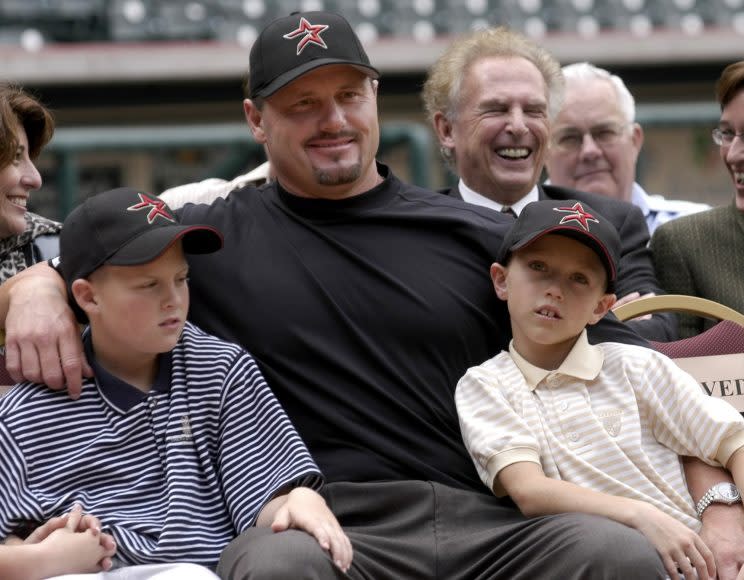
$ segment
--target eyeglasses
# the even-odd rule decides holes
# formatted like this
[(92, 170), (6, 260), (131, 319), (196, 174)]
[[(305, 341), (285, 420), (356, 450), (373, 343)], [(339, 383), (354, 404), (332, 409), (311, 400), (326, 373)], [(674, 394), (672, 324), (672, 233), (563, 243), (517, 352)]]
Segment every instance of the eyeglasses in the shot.
[(744, 139), (744, 132), (737, 133), (730, 129), (715, 128), (712, 132), (712, 137), (715, 144), (719, 146), (727, 146), (731, 145), (736, 137), (739, 137), (740, 139)]
[(617, 143), (623, 135), (629, 124), (613, 124), (596, 125), (587, 131), (580, 131), (575, 128), (571, 128), (555, 132), (552, 139), (553, 145), (557, 148), (565, 152), (573, 153), (580, 150), (584, 141), (584, 136), (588, 133), (596, 144), (601, 147), (608, 147)]

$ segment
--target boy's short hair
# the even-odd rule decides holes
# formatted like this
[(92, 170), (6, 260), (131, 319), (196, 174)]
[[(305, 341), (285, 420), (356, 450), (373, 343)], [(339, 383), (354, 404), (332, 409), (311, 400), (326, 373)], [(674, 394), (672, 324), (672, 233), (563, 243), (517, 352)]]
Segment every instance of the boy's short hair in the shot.
[[(198, 254), (210, 253), (221, 249), (223, 241), (222, 234), (215, 228), (205, 225), (183, 225), (163, 200), (136, 189), (124, 187), (106, 191), (88, 198), (74, 209), (64, 221), (60, 237), (60, 270), (69, 291), (74, 280), (87, 277), (103, 265), (135, 266), (148, 263), (160, 256), (177, 240), (182, 239), (184, 252)], [(70, 293), (72, 306), (80, 319), (82, 313)]]
[(616, 266), (620, 253), (620, 240), (616, 229), (611, 223), (585, 203), (574, 200), (540, 200), (526, 205), (506, 235), (496, 261), (505, 266), (512, 252), (523, 248), (548, 234), (555, 234), (568, 236), (591, 248), (599, 257), (606, 271), (607, 277), (607, 292), (613, 292), (616, 276)]

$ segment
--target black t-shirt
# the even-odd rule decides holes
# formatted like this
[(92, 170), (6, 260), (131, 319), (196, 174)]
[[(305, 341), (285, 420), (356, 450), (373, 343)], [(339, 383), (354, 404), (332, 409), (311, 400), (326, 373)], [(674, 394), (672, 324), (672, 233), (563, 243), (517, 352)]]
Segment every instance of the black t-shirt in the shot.
[[(276, 183), (237, 191), (209, 206), (186, 205), (181, 215), (185, 223), (211, 223), (225, 234), (225, 248), (216, 254), (190, 256), (191, 320), (207, 331), (242, 345), (251, 352), (329, 481), (430, 480), (486, 492), (463, 445), (452, 393), (468, 367), (477, 365), (507, 346), (510, 335), (507, 308), (495, 295), (489, 275), (489, 267), (512, 220), (496, 212), (399, 182), (385, 166), (378, 166), (386, 181), (364, 194), (341, 200), (299, 198), (281, 189)], [(598, 324), (608, 337), (627, 342), (643, 342), (618, 322)]]

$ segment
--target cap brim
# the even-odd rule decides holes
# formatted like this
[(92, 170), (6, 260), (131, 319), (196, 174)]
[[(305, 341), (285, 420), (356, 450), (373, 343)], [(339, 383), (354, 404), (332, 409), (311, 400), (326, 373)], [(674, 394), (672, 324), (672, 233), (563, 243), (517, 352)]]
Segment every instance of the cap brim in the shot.
[(103, 263), (114, 265), (127, 266), (145, 264), (155, 259), (162, 254), (174, 243), (179, 239), (183, 239), (183, 248), (185, 253), (196, 254), (205, 254), (215, 252), (223, 246), (223, 239), (221, 233), (212, 227), (199, 225), (175, 225), (163, 227), (154, 228), (131, 240)]
[(377, 79), (380, 75), (378, 70), (371, 66), (360, 62), (341, 59), (314, 59), (284, 73), (276, 78), (264, 87), (258, 89), (251, 93), (252, 98), (261, 97), (268, 97), (291, 82), (303, 75), (317, 68), (324, 66), (341, 64), (352, 66), (373, 79)]

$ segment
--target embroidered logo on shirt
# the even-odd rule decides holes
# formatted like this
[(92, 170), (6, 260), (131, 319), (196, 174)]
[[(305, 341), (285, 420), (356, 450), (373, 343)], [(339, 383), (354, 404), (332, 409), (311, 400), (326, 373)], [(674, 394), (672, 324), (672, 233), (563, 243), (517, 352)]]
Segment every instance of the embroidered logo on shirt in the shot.
[(598, 413), (597, 416), (608, 434), (613, 437), (617, 437), (621, 431), (623, 410), (621, 409), (616, 409)]
[(188, 415), (181, 416), (181, 435), (172, 435), (165, 438), (169, 441), (173, 441), (175, 442), (182, 441), (189, 441), (193, 440), (192, 428), (190, 423), (190, 419)]

